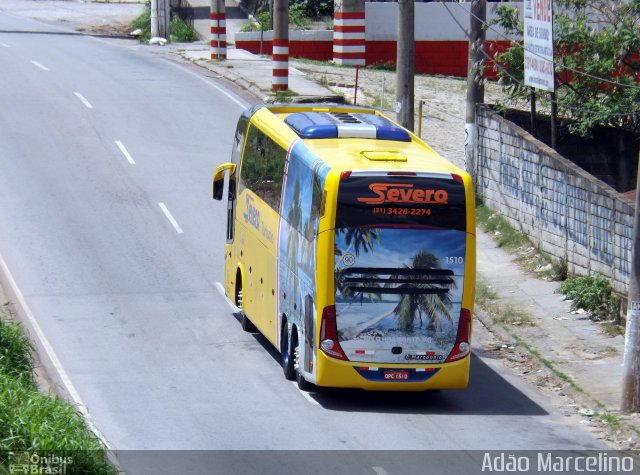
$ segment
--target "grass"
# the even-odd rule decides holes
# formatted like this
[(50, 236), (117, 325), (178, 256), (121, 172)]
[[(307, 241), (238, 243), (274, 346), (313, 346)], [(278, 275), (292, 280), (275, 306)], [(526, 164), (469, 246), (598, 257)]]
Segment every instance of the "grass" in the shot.
[(479, 205), (476, 209), (476, 218), (477, 222), (485, 232), (493, 236), (500, 247), (510, 250), (529, 245), (530, 243), (526, 236), (521, 232), (515, 230), (508, 222), (505, 218), (495, 213), (484, 205)]
[(567, 267), (565, 261), (554, 260), (548, 255), (536, 249), (524, 233), (513, 228), (505, 218), (495, 213), (484, 205), (480, 203), (476, 209), (476, 218), (478, 226), (495, 240), (499, 247), (517, 254), (515, 261), (524, 269), (540, 278), (551, 280), (564, 280), (567, 276)]
[(146, 42), (151, 38), (150, 26), (151, 16), (150, 5), (147, 5), (143, 13), (135, 19), (133, 21), (131, 24), (132, 29), (140, 29), (142, 32), (139, 38), (140, 42)]
[(609, 425), (613, 430), (618, 430), (623, 426), (618, 416), (608, 413), (601, 413), (597, 412), (593, 415), (598, 418), (603, 422)]
[(115, 474), (114, 469), (105, 461), (104, 448), (98, 438), (86, 428), (83, 418), (72, 405), (56, 397), (39, 394), (33, 374), (32, 348), (29, 341), (23, 334), (19, 325), (10, 321), (6, 315), (0, 313), (0, 452), (27, 452), (41, 456), (69, 457), (65, 473)]
[(525, 341), (521, 337), (510, 331), (509, 332), (519, 345), (523, 347), (531, 354), (535, 357), (557, 377), (569, 384), (572, 388), (578, 392), (583, 393), (584, 391), (572, 378), (567, 375), (556, 368), (552, 362), (540, 354), (537, 350), (532, 347)]
[(476, 281), (476, 304), (489, 314), (492, 318), (494, 322), (502, 325), (525, 326), (535, 326), (535, 321), (526, 311), (509, 304), (503, 304), (498, 302), (498, 294), (483, 280)]
[(293, 98), (299, 94), (294, 91), (290, 90), (283, 91), (277, 91), (270, 99), (275, 103), (287, 103), (292, 102)]
[[(192, 25), (176, 16), (170, 21), (170, 32), (171, 40), (175, 42), (193, 42), (199, 39)], [(151, 37), (151, 14), (150, 5), (147, 5), (143, 13), (131, 22), (131, 29), (140, 29), (142, 33), (139, 37), (140, 42), (147, 42)]]
[(171, 20), (170, 27), (171, 40), (175, 42), (193, 42), (199, 39), (192, 25), (191, 24), (176, 16)]

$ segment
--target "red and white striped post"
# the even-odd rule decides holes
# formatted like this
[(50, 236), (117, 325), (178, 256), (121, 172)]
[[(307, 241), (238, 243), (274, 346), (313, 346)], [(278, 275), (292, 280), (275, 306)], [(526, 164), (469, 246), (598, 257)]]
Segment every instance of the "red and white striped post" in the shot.
[(225, 4), (225, 0), (211, 0), (211, 60), (225, 60), (227, 55), (226, 48), (226, 27)]
[(288, 27), (288, 0), (275, 0), (274, 3), (272, 57), (273, 70), (272, 73), (272, 92), (284, 91), (288, 90), (288, 64), (289, 50)]
[(336, 64), (364, 66), (366, 62), (365, 21), (365, 4), (364, 0), (344, 0), (341, 2), (336, 2), (336, 9), (334, 13), (333, 59)]
[(272, 91), (274, 92), (288, 90), (288, 68), (289, 46), (289, 39), (277, 39), (273, 38), (273, 48), (272, 59), (273, 63), (272, 82)]

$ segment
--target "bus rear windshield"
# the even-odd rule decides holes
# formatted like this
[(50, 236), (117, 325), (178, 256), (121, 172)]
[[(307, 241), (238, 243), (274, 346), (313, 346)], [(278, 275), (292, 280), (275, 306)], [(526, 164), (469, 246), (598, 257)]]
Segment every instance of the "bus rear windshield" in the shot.
[(466, 209), (464, 184), (450, 176), (365, 176), (354, 174), (342, 179), (338, 194), (338, 204), (335, 228), (358, 227), (412, 227), (440, 229), (466, 230)]

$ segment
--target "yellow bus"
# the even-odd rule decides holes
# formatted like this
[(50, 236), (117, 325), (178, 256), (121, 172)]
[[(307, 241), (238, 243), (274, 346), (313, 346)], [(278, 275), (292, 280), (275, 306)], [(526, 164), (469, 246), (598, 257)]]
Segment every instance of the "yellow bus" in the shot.
[(468, 384), (475, 275), (475, 216), (474, 193), (470, 176), (441, 157), (417, 137), (374, 110), (353, 106), (317, 104), (258, 105), (246, 110), (239, 119), (230, 162), (217, 167), (213, 181), (213, 198), (227, 201), (227, 240), (225, 252), (225, 294), (237, 306), (243, 329), (260, 332), (281, 352), (284, 375), (306, 390), (317, 386), (403, 391), (465, 388)]

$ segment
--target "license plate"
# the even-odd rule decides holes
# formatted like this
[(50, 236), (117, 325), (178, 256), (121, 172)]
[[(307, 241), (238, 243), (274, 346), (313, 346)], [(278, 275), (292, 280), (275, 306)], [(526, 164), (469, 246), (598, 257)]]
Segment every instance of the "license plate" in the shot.
[(409, 378), (409, 372), (404, 370), (386, 370), (388, 371), (384, 371), (384, 380), (408, 380)]

